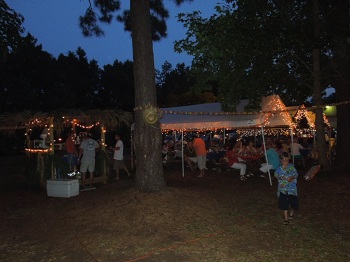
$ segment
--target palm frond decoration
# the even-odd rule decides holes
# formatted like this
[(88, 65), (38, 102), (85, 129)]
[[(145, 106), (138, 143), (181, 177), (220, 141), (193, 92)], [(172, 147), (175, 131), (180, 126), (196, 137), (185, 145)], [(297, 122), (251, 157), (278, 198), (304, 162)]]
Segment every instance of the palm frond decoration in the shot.
[(8, 132), (13, 132), (13, 130), (30, 128), (38, 126), (44, 126), (49, 124), (50, 117), (54, 117), (54, 129), (56, 134), (60, 135), (66, 126), (72, 125), (73, 121), (87, 125), (99, 123), (103, 124), (105, 128), (114, 128), (123, 124), (130, 126), (133, 119), (133, 113), (118, 109), (110, 110), (103, 110), (97, 109), (84, 111), (77, 109), (59, 109), (51, 112), (38, 112), (26, 111), (18, 113), (5, 113), (0, 116), (0, 130)]

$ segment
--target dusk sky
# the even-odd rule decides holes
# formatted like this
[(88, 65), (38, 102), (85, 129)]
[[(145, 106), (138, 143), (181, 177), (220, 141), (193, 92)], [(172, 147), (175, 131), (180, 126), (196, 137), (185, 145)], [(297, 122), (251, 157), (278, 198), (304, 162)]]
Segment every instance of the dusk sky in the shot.
[[(66, 54), (70, 51), (75, 52), (79, 46), (85, 50), (89, 61), (93, 59), (97, 60), (101, 68), (107, 64), (111, 64), (117, 59), (122, 62), (126, 61), (127, 59), (132, 60), (132, 47), (130, 34), (124, 31), (122, 23), (114, 22), (110, 25), (104, 26), (105, 36), (100, 38), (95, 37), (89, 38), (84, 38), (79, 27), (78, 22), (79, 16), (84, 14), (89, 4), (88, 0), (6, 0), (8, 6), (24, 16), (25, 20), (24, 25), (26, 32), (30, 32), (38, 41), (38, 44), (42, 44), (44, 50), (56, 57), (61, 53)], [(165, 6), (169, 9), (170, 17), (167, 21), (168, 29), (168, 37), (154, 44), (155, 65), (157, 69), (161, 69), (161, 65), (167, 60), (175, 67), (177, 63), (184, 63), (190, 67), (192, 58), (185, 53), (178, 54), (173, 51), (174, 41), (184, 39), (186, 31), (176, 17), (180, 13), (188, 13), (198, 10), (201, 12), (203, 17), (209, 17), (216, 12), (214, 8), (222, 0), (197, 0), (191, 3), (186, 3), (178, 7), (174, 4), (172, 0), (164, 0)], [(122, 0), (122, 9), (129, 9), (129, 0)]]

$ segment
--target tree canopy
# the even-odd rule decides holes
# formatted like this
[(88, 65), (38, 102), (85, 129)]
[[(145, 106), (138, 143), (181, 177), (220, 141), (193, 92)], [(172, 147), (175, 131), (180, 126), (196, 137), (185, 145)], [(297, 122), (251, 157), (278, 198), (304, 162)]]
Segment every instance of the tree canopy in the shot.
[[(218, 82), (220, 99), (227, 105), (233, 105), (232, 110), (239, 100), (246, 97), (252, 99), (252, 109), (256, 106), (255, 100), (259, 100), (263, 96), (273, 93), (278, 94), (288, 103), (299, 104), (303, 102), (312, 95), (312, 85), (313, 81), (312, 68), (312, 49), (316, 43), (313, 33), (312, 8), (312, 1), (228, 1), (230, 4), (216, 6), (216, 14), (207, 19), (202, 18), (198, 12), (187, 14), (180, 14), (178, 19), (188, 29), (186, 39), (176, 41), (175, 47), (178, 52), (185, 52), (194, 56), (192, 67), (199, 86), (205, 89), (212, 80)], [(329, 75), (325, 74), (329, 68), (329, 38), (326, 31), (318, 40), (317, 44), (321, 49), (321, 59), (323, 71), (322, 89), (329, 87)], [(324, 12), (329, 5), (324, 5)]]
[(22, 39), (21, 35), (24, 31), (22, 24), (24, 20), (23, 16), (19, 14), (12, 9), (8, 7), (8, 6), (4, 0), (0, 0), (0, 61), (3, 61), (9, 52), (16, 48)]

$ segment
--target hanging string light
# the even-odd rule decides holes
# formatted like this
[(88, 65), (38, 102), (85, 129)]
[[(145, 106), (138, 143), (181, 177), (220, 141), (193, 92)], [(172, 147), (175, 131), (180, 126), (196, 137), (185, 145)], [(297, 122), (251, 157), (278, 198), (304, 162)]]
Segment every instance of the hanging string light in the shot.
[(79, 127), (80, 127), (84, 129), (90, 129), (94, 127), (95, 126), (99, 125), (101, 123), (98, 122), (89, 126), (86, 126), (78, 123), (74, 123)]
[(48, 148), (49, 149), (37, 149), (29, 148), (25, 148), (25, 151), (31, 153), (49, 153), (47, 152), (52, 151)]

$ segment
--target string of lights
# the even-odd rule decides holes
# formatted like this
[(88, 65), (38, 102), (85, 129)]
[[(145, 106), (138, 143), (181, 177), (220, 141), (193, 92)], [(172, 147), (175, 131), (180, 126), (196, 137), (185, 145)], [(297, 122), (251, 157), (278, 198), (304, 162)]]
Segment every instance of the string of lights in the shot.
[[(164, 110), (160, 108), (152, 107), (148, 106), (140, 107), (136, 107), (135, 106), (134, 111), (143, 110), (150, 108), (152, 108), (161, 114), (188, 115), (242, 115), (255, 115), (264, 114), (275, 113), (290, 112), (296, 110), (294, 109), (289, 109), (285, 107), (278, 106), (276, 107), (281, 107), (277, 110), (273, 109), (269, 110), (252, 111), (246, 112), (196, 112), (186, 111)], [(341, 105), (350, 104), (350, 101), (343, 101), (345, 102), (341, 102), (316, 106), (305, 107), (306, 110), (312, 111), (319, 108), (324, 108), (330, 106), (337, 106)], [(274, 100), (277, 101), (279, 100)]]

